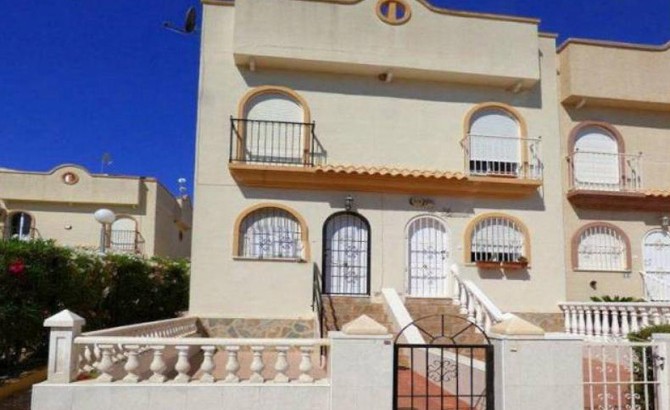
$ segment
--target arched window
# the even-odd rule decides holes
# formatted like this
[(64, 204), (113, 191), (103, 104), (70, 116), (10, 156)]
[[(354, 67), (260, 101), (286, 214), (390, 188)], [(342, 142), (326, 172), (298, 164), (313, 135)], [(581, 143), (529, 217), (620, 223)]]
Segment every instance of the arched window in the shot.
[(303, 245), (306, 240), (302, 222), (288, 209), (272, 206), (265, 206), (251, 210), (238, 222), (238, 249), (237, 256), (248, 258), (265, 259), (284, 259), (297, 260), (305, 258)]
[(236, 120), (235, 129), (238, 133), (238, 137), (243, 139), (238, 146), (238, 159), (246, 162), (272, 164), (297, 165), (303, 164), (305, 157), (305, 150), (310, 150), (307, 142), (311, 128), (309, 112), (303, 99), (293, 91), (282, 87), (263, 87), (253, 90), (243, 98), (240, 109), (240, 118)]
[(129, 217), (120, 216), (112, 223), (110, 233), (110, 249), (119, 252), (129, 252), (133, 253), (138, 251), (138, 235), (137, 224), (135, 220)]
[(408, 226), (406, 235), (407, 247), (407, 265), (406, 269), (408, 276), (408, 292), (411, 296), (420, 297), (448, 297), (448, 270), (450, 254), (450, 244), (448, 231), (444, 223), (438, 218), (431, 216), (421, 216), (412, 220)]
[(324, 224), (323, 235), (323, 259), (324, 293), (331, 294), (360, 295), (369, 295), (370, 291), (370, 226), (367, 220), (359, 214), (352, 212), (341, 212), (330, 216)]
[(34, 221), (31, 215), (25, 212), (16, 212), (9, 215), (9, 226), (8, 228), (9, 238), (24, 240), (28, 240), (33, 238), (33, 227)]
[(645, 273), (670, 273), (670, 234), (667, 230), (656, 229), (647, 233), (643, 240), (643, 247), (644, 269)]
[(620, 229), (613, 225), (605, 223), (593, 223), (585, 226), (577, 232), (573, 240), (573, 264), (576, 269), (585, 270), (608, 271), (625, 271), (630, 269), (629, 242), (627, 237)]
[(515, 114), (499, 105), (487, 104), (473, 112), (469, 117), (467, 145), (469, 165), (469, 171), (476, 175), (501, 175), (518, 177), (522, 170), (521, 149), (522, 128), (519, 120)]
[(620, 190), (621, 186), (621, 161), (619, 141), (613, 132), (599, 125), (586, 125), (578, 128), (573, 137), (573, 186), (577, 189), (612, 191)]
[(465, 255), (470, 263), (528, 263), (530, 256), (527, 229), (518, 219), (502, 214), (486, 214), (478, 217), (474, 220), (466, 232), (466, 240), (469, 245), (469, 255)]

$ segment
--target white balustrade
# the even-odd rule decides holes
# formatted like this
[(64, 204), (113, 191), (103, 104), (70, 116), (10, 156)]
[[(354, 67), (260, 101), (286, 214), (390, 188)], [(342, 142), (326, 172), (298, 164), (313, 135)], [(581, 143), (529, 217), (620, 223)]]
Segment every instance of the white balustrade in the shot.
[[(114, 382), (116, 376), (126, 383), (148, 382), (153, 383), (173, 382), (178, 383), (215, 383), (218, 377), (223, 383), (315, 383), (327, 377), (319, 365), (320, 356), (315, 353), (330, 345), (329, 339), (229, 339), (192, 337), (180, 338), (105, 336), (93, 336), (83, 335), (75, 338), (74, 344), (83, 353), (79, 355), (79, 368), (82, 372), (91, 367), (91, 361), (95, 359), (95, 349), (100, 350), (100, 359), (96, 366), (100, 374), (95, 382), (104, 383)], [(113, 362), (118, 350), (127, 358), (122, 362)]]
[(82, 336), (114, 336), (137, 337), (188, 337), (198, 334), (197, 317), (184, 317), (182, 318), (170, 319), (143, 323), (112, 328), (83, 333)]
[(493, 325), (500, 322), (505, 318), (505, 314), (485, 295), (483, 291), (472, 282), (461, 278), (457, 265), (452, 265), (451, 270), (453, 281), (453, 291), (452, 300), (454, 305), (459, 305), (461, 314), (466, 315), (469, 321), (481, 327), (488, 332)]
[(584, 336), (588, 338), (604, 338), (619, 339), (626, 338), (629, 333), (636, 332), (645, 327), (651, 325), (670, 324), (670, 303), (642, 302), (623, 303), (619, 302), (610, 303), (590, 302), (568, 302), (559, 304), (564, 316), (565, 333)]

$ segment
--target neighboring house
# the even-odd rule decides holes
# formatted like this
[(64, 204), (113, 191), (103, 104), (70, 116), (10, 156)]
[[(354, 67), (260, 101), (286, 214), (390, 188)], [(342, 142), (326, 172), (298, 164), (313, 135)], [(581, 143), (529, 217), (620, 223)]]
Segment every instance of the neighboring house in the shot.
[(176, 198), (154, 178), (92, 174), (83, 167), (75, 165), (61, 165), (46, 173), (0, 169), (0, 233), (2, 238), (18, 238), (24, 240), (37, 238), (54, 240), (61, 245), (96, 249), (100, 247), (102, 225), (92, 216), (97, 209), (108, 208), (116, 214), (116, 220), (105, 228), (105, 248), (112, 251), (145, 255), (181, 258), (190, 257), (192, 207), (190, 199), (186, 196)]
[(670, 300), (670, 192), (668, 157), (670, 150), (670, 87), (669, 83), (670, 43), (660, 47), (579, 40), (569, 40), (559, 49), (560, 77), (561, 157), (567, 157), (564, 179), (567, 190), (564, 215), (566, 232), (567, 300), (585, 300), (594, 295), (617, 295), (660, 300)]

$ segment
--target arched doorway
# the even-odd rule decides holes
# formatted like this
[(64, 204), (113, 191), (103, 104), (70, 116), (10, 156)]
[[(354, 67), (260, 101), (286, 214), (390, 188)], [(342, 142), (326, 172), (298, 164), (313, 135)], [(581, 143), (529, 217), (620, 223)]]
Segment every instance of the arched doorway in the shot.
[(352, 212), (340, 212), (330, 216), (324, 224), (323, 233), (323, 272), (324, 278), (323, 285), (325, 294), (346, 295), (370, 295), (370, 226), (367, 220), (359, 214)]
[(647, 233), (643, 240), (643, 256), (644, 276), (645, 296), (648, 300), (657, 301), (666, 301), (670, 300), (670, 233), (664, 230), (656, 229)]
[(415, 218), (409, 224), (406, 231), (407, 263), (406, 269), (408, 281), (407, 286), (408, 295), (416, 297), (446, 297), (448, 293), (448, 270), (450, 254), (450, 244), (448, 232), (445, 224), (438, 218), (426, 215)]
[(621, 189), (620, 182), (620, 165), (619, 145), (617, 139), (606, 129), (596, 126), (589, 126), (580, 130), (575, 140), (573, 156), (574, 178), (574, 187), (578, 189), (616, 191)]

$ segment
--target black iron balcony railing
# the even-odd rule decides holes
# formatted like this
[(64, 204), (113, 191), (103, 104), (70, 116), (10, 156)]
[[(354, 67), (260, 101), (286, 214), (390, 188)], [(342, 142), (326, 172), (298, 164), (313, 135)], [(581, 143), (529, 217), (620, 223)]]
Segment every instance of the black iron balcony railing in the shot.
[(314, 166), (318, 156), (315, 152), (318, 144), (315, 134), (315, 123), (304, 123), (231, 118), (231, 135), (229, 159), (231, 163), (245, 163), (290, 166)]
[(125, 253), (133, 253), (142, 254), (144, 250), (144, 239), (140, 233), (140, 232), (133, 230), (114, 230), (109, 231), (108, 242), (108, 248), (113, 251)]

